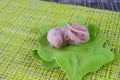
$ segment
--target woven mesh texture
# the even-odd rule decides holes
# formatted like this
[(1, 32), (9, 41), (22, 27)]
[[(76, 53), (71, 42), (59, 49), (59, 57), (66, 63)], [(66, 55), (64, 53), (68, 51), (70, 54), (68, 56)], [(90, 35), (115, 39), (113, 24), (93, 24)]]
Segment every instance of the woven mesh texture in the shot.
[(119, 12), (115, 12), (104, 10), (95, 9), (78, 6), (74, 6), (70, 5), (53, 3), (49, 2), (46, 2), (38, 0), (0, 0), (0, 80), (65, 80), (67, 79), (64, 70), (63, 72), (60, 68), (48, 70), (42, 69), (41, 64), (42, 63), (36, 60), (35, 60), (31, 57), (32, 51), (32, 50), (36, 49), (37, 46), (36, 41), (37, 37), (40, 35), (39, 28), (41, 25), (48, 24), (52, 26), (56, 23), (61, 22), (65, 22), (69, 20), (71, 21), (74, 20), (84, 20), (86, 25), (90, 22), (94, 23), (97, 27), (97, 34), (100, 35), (104, 35), (107, 39), (107, 43), (106, 41), (105, 47), (110, 47), (113, 52), (114, 52), (115, 56), (115, 58), (113, 62), (109, 64), (105, 65), (95, 72), (87, 74), (83, 79), (84, 80), (120, 80), (120, 14)]

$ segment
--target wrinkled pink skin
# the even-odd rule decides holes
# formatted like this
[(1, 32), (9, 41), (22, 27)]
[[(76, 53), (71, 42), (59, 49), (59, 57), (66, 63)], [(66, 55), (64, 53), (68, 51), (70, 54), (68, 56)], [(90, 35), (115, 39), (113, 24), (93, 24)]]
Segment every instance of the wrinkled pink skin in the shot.
[(58, 27), (51, 29), (48, 33), (47, 38), (51, 46), (52, 47), (59, 48), (68, 44), (81, 45), (79, 44), (87, 42), (90, 38), (89, 33), (86, 27), (84, 26), (79, 26), (78, 24), (74, 23), (72, 25), (68, 25), (64, 28), (60, 28)]
[(51, 45), (51, 47), (55, 47), (58, 48), (62, 46), (63, 44), (63, 34), (61, 30), (61, 28), (57, 27), (52, 29), (48, 32), (47, 38)]

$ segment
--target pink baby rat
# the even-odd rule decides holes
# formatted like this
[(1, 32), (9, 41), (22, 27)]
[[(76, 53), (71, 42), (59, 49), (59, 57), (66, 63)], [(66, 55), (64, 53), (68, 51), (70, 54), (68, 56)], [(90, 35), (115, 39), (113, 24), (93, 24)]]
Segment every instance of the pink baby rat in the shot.
[(59, 48), (68, 44), (78, 45), (86, 42), (90, 39), (89, 31), (88, 33), (87, 27), (78, 25), (79, 24), (74, 23), (71, 25), (68, 24), (66, 27), (63, 28), (57, 27), (51, 29), (48, 33), (47, 38), (51, 46), (52, 47)]
[(56, 28), (52, 28), (48, 33), (47, 38), (49, 42), (51, 47), (61, 48), (59, 47), (63, 46), (64, 41), (63, 40), (63, 34), (61, 30), (61, 28), (57, 27)]

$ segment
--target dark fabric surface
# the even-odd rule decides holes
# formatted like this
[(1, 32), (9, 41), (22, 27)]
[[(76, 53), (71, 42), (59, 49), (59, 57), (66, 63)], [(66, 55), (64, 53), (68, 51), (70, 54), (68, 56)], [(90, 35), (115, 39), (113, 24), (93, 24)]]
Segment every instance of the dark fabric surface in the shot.
[(120, 11), (120, 0), (47, 0), (45, 1), (50, 1), (60, 3), (69, 4), (78, 5), (90, 7), (95, 8), (103, 9), (115, 11)]

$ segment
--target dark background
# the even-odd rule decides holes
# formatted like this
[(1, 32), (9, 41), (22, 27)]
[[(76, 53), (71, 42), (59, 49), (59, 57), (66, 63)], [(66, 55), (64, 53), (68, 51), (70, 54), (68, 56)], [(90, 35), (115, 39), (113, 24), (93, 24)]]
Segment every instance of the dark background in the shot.
[(120, 11), (120, 0), (47, 0), (45, 1), (50, 1), (58, 3), (70, 4), (75, 5), (79, 5), (89, 7), (96, 8), (109, 10), (116, 11)]

